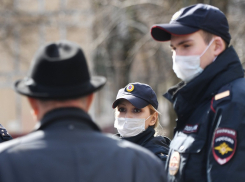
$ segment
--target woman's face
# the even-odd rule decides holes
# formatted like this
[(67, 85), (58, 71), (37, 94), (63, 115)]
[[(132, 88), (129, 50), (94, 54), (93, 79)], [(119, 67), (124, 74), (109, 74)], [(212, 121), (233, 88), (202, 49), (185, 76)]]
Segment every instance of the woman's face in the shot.
[(140, 109), (132, 105), (128, 100), (122, 99), (118, 105), (116, 109), (116, 113), (115, 116), (119, 118), (141, 118), (148, 119), (145, 122), (145, 129), (149, 127), (147, 126), (151, 126), (155, 124), (156, 122), (156, 111), (151, 117), (150, 114), (150, 110), (148, 106), (145, 107)]

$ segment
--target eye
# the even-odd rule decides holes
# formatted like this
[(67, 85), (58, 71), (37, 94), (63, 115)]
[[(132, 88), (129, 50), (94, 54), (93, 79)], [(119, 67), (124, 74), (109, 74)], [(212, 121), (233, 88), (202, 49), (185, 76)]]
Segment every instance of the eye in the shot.
[(133, 110), (134, 113), (140, 113), (141, 111), (141, 109), (135, 108)]
[(184, 44), (183, 47), (186, 48), (190, 47), (190, 45), (188, 44)]
[(119, 107), (118, 110), (120, 112), (126, 112), (126, 109), (123, 107)]

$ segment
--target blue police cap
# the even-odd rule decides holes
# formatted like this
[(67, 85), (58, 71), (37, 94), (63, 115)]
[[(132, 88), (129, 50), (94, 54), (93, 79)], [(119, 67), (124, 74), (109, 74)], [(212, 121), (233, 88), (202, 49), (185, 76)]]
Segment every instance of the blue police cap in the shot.
[(229, 44), (231, 37), (229, 31), (229, 27), (228, 22), (223, 12), (217, 8), (213, 6), (204, 4), (197, 4), (183, 8), (174, 14), (169, 24), (157, 24), (152, 26), (151, 30), (151, 34), (154, 39), (158, 41), (168, 41), (171, 39), (171, 35), (187, 35), (195, 32), (201, 29), (213, 34), (221, 37), (225, 41)]
[(112, 108), (116, 108), (119, 103), (120, 98), (121, 99), (125, 99), (127, 100), (133, 105), (137, 108), (143, 108), (150, 104), (156, 109), (158, 108), (158, 104), (157, 97), (155, 93), (151, 87), (149, 85), (137, 82), (133, 83), (129, 83), (126, 87), (119, 90), (115, 101), (114, 102), (112, 106)]

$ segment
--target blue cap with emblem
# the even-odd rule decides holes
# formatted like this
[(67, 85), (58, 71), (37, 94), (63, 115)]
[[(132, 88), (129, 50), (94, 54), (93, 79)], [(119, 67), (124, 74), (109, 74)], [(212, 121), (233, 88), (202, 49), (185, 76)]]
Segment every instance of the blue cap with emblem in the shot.
[(119, 102), (120, 99), (124, 99), (128, 100), (131, 104), (140, 109), (141, 108), (143, 108), (150, 104), (156, 109), (158, 108), (158, 104), (157, 97), (155, 93), (152, 88), (148, 85), (143, 83), (135, 82), (137, 83), (129, 83), (126, 87), (119, 90), (115, 101), (114, 102), (112, 106), (112, 108), (116, 108), (119, 103)]
[(231, 37), (229, 31), (229, 27), (227, 19), (223, 12), (216, 7), (210, 5), (204, 4), (196, 4), (183, 8), (174, 14), (169, 24), (158, 24), (154, 25), (151, 29), (151, 34), (154, 39), (158, 41), (168, 41), (171, 39), (171, 35), (185, 35), (193, 33), (201, 29), (206, 31), (210, 33), (221, 37), (225, 41), (229, 44)]

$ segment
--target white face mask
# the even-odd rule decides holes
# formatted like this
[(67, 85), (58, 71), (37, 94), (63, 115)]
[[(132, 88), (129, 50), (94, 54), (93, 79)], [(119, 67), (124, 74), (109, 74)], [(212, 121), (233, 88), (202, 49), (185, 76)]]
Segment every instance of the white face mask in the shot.
[(117, 128), (117, 129), (119, 133), (122, 137), (130, 137), (135, 136), (139, 134), (144, 131), (145, 131), (145, 122), (151, 115), (146, 119), (142, 118), (115, 118), (114, 127)]
[(185, 56), (179, 56), (175, 54), (174, 53), (172, 57), (173, 59), (173, 69), (178, 78), (186, 82), (188, 82), (197, 76), (202, 73), (203, 69), (200, 66), (200, 60), (201, 56), (205, 53), (210, 46), (214, 40), (215, 39), (212, 39), (209, 44), (206, 48), (201, 55)]

